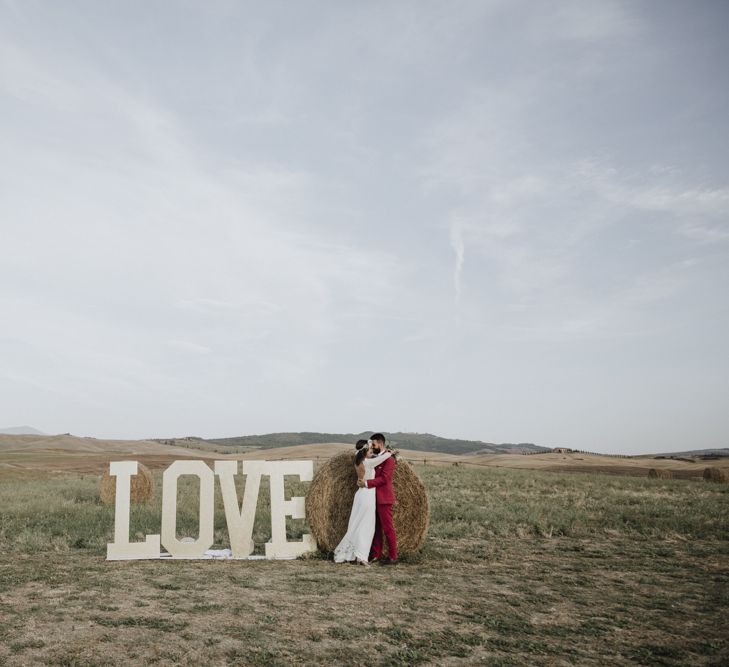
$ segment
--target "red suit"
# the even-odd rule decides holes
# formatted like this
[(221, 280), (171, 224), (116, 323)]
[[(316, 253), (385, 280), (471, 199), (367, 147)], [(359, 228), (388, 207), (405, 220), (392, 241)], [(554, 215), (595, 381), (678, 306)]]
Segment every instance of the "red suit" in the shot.
[(376, 488), (376, 519), (375, 532), (372, 547), (372, 559), (378, 559), (382, 556), (383, 532), (387, 541), (389, 558), (393, 560), (397, 560), (397, 542), (393, 524), (392, 511), (393, 505), (396, 501), (392, 482), (396, 464), (395, 456), (392, 456), (375, 468), (375, 478), (366, 481), (367, 488)]

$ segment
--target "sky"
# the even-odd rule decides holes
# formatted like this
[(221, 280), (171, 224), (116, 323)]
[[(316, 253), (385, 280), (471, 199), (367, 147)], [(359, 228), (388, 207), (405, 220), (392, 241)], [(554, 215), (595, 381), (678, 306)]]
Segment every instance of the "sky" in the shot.
[(563, 1), (211, 2), (0, 0), (0, 424), (104, 438), (219, 437), (278, 431), (409, 431), (496, 442), (527, 442), (610, 453), (664, 452), (729, 445), (729, 4), (722, 1)]

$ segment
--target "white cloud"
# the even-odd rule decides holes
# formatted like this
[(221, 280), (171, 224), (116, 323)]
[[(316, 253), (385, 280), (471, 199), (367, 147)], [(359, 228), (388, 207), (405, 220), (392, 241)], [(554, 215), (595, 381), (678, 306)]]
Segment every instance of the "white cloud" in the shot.
[(632, 33), (639, 29), (639, 23), (634, 16), (627, 12), (624, 3), (613, 0), (569, 0), (561, 3), (544, 7), (543, 13), (539, 13), (539, 20), (532, 23), (532, 33), (535, 39), (567, 39), (590, 43), (601, 43), (616, 37)]
[[(454, 259), (454, 292), (458, 303), (463, 293), (463, 247), (467, 243), (471, 260), (467, 286), (471, 301), (462, 307), (478, 320), (496, 320), (508, 331), (528, 332), (529, 337), (616, 336), (655, 332), (655, 324), (641, 321), (636, 305), (670, 300), (698, 279), (695, 273), (677, 270), (697, 251), (692, 242), (722, 244), (729, 233), (729, 188), (698, 186), (675, 165), (655, 165), (641, 172), (591, 157), (572, 159), (544, 154), (528, 140), (530, 110), (536, 106), (536, 90), (508, 85), (494, 98), (476, 90), (467, 104), (432, 127), (425, 142), (429, 157), (420, 171), (424, 191), (441, 193), (455, 203), (445, 212)], [(667, 255), (664, 260), (632, 261), (627, 252), (651, 254), (658, 248)], [(616, 246), (605, 246), (604, 239), (620, 238), (626, 228), (631, 236)], [(482, 285), (488, 285), (489, 300), (484, 300)], [(634, 234), (651, 239), (643, 244)], [(496, 113), (502, 127), (491, 121)], [(522, 322), (528, 312), (529, 324)]]
[[(0, 3), (0, 314), (0, 404), (7, 413), (0, 422), (110, 435), (218, 434), (285, 429), (411, 428), (485, 439), (575, 442), (606, 421), (605, 397), (617, 396), (631, 415), (620, 436), (641, 443), (664, 413), (678, 414), (689, 403), (695, 415), (709, 416), (721, 393), (726, 303), (729, 173), (719, 137), (726, 136), (726, 94), (717, 65), (727, 47), (707, 31), (714, 9), (664, 11), (617, 2), (495, 2), (415, 3), (286, 8), (190, 5), (184, 13), (161, 7), (90, 6), (83, 16), (59, 4)], [(676, 360), (683, 364), (676, 390), (643, 415), (629, 411), (645, 393), (667, 395), (663, 370)], [(719, 418), (701, 420), (707, 439), (723, 431)]]
[(201, 354), (206, 355), (212, 352), (211, 348), (207, 346), (198, 344), (192, 341), (182, 340), (171, 340), (167, 342), (172, 347), (184, 352), (190, 352), (196, 354)]
[(463, 266), (464, 262), (465, 248), (461, 220), (455, 219), (450, 222), (450, 238), (451, 246), (455, 255), (455, 263), (453, 275), (456, 302), (460, 301), (461, 291), (461, 285)]
[[(9, 215), (3, 221), (2, 267), (5, 314), (15, 313), (3, 332), (6, 340), (22, 340), (29, 350), (43, 350), (56, 357), (55, 373), (24, 358), (21, 370), (28, 379), (35, 373), (54, 391), (74, 393), (68, 375), (89, 379), (101, 372), (106, 379), (95, 400), (79, 387), (80, 395), (96, 403), (121, 391), (134, 403), (140, 396), (176, 396), (182, 387), (199, 395), (204, 386), (217, 383), (234, 391), (249, 373), (270, 384), (302, 383), (327, 364), (329, 344), (342, 333), (339, 322), (345, 313), (378, 304), (387, 309), (399, 269), (384, 252), (354, 246), (344, 233), (340, 237), (296, 230), (297, 213), (309, 209), (311, 196), (325, 196), (327, 185), (307, 174), (274, 164), (241, 162), (233, 168), (225, 159), (216, 162), (199, 150), (194, 132), (171, 111), (76, 61), (64, 62), (38, 52), (19, 61), (34, 61), (30, 90), (38, 90), (51, 121), (45, 133), (69, 121), (85, 131), (59, 143), (34, 135), (31, 126), (4, 138), (10, 156), (0, 164)], [(65, 82), (62, 90), (43, 83), (57, 79), (56, 69), (76, 71), (75, 82)], [(182, 352), (210, 359), (204, 367), (185, 367), (177, 358)], [(69, 98), (83, 104), (80, 117), (66, 118)], [(11, 84), (29, 75), (15, 68)], [(25, 53), (17, 46), (14, 59)]]

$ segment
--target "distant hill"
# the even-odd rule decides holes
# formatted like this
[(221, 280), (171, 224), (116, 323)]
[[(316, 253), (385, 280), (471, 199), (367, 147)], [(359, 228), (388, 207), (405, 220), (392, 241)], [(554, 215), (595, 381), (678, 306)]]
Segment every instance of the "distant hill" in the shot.
[(729, 448), (708, 448), (706, 449), (689, 450), (687, 451), (656, 454), (651, 456), (658, 457), (672, 458), (683, 457), (722, 457), (729, 456)]
[[(318, 464), (341, 452), (354, 450), (352, 443), (360, 436), (372, 435), (368, 432), (361, 434), (309, 434), (308, 443), (302, 434), (290, 433), (220, 439), (228, 445), (207, 441), (197, 436), (162, 440), (108, 440), (62, 434), (58, 435), (16, 435), (0, 434), (0, 486), (5, 479), (19, 479), (28, 474), (102, 473), (108, 470), (110, 461), (129, 459), (137, 460), (153, 470), (165, 469), (175, 460), (204, 460), (211, 466), (213, 460), (313, 460)], [(525, 449), (534, 445), (495, 445), (478, 441), (451, 440), (427, 434), (408, 434), (394, 433), (389, 435), (397, 446), (403, 459), (415, 465), (459, 465), (464, 466), (647, 476), (651, 468), (669, 469), (677, 479), (701, 478), (707, 465), (729, 470), (729, 456), (714, 456), (702, 454), (708, 452), (724, 453), (729, 450), (695, 450), (700, 453), (691, 457), (664, 455), (621, 456), (547, 450), (523, 455)], [(275, 445), (283, 439), (297, 441), (298, 445)], [(405, 446), (408, 437), (418, 449)], [(441, 451), (450, 445), (454, 452)], [(476, 448), (484, 454), (473, 453)]]
[[(537, 452), (546, 452), (552, 449), (528, 443), (512, 444), (508, 443), (498, 444), (467, 440), (445, 438), (426, 433), (410, 433), (398, 432), (384, 434), (394, 447), (413, 450), (454, 454), (473, 454)], [(206, 439), (206, 442), (235, 451), (254, 448), (267, 449), (309, 444), (328, 443), (342, 443), (353, 444), (359, 439), (369, 437), (374, 431), (367, 431), (359, 433), (287, 432), (214, 439)], [(180, 445), (180, 439), (176, 439), (175, 444)], [(199, 444), (194, 445), (199, 449)]]
[(15, 427), (0, 428), (0, 434), (15, 435), (47, 435), (41, 431), (29, 426), (19, 426)]

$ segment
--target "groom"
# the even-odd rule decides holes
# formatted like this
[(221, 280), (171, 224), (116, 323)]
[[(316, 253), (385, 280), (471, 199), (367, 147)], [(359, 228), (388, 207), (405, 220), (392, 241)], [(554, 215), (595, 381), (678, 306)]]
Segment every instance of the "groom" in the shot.
[[(392, 480), (396, 465), (396, 460), (394, 455), (375, 468), (375, 476), (372, 480), (359, 481), (357, 486), (376, 489), (376, 519), (375, 532), (372, 547), (372, 560), (380, 559), (380, 565), (391, 565), (397, 563), (397, 541), (393, 523), (392, 511), (393, 505), (396, 501)], [(378, 456), (386, 450), (384, 434), (376, 433), (371, 437), (373, 453)], [(389, 555), (389, 559), (382, 559), (383, 533), (387, 541)]]

